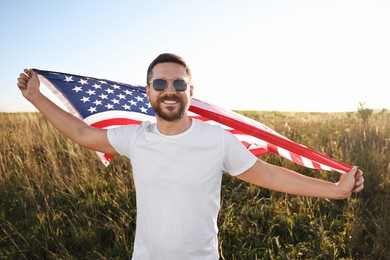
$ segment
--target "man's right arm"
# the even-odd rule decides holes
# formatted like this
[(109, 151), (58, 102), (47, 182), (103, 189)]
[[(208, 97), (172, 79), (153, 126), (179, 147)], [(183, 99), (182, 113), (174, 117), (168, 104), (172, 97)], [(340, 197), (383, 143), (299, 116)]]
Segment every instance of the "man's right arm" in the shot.
[(77, 143), (83, 146), (93, 150), (113, 155), (117, 154), (116, 151), (109, 142), (106, 129), (95, 128), (88, 125), (83, 121), (69, 113), (65, 111), (55, 104), (40, 92), (39, 87), (40, 83), (36, 72), (31, 70), (26, 69), (23, 74), (22, 72), (18, 79), (18, 86), (24, 97), (32, 103), (55, 128), (68, 137)]

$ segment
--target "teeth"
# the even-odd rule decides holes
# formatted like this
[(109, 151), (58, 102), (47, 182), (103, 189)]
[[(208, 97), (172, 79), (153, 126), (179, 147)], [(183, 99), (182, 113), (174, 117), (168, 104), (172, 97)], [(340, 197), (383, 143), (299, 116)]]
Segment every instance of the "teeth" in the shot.
[(177, 103), (176, 101), (166, 100), (163, 102), (166, 103), (172, 104)]

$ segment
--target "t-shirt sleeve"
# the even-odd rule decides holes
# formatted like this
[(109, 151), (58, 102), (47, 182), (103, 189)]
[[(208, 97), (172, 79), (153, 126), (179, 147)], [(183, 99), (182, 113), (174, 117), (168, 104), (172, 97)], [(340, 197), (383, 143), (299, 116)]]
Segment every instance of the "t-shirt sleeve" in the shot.
[(139, 126), (137, 125), (125, 125), (127, 126), (122, 126), (108, 129), (107, 134), (108, 139), (110, 143), (120, 155), (124, 155), (128, 156), (131, 146), (131, 142), (133, 137), (136, 130)]
[(253, 166), (257, 160), (257, 157), (250, 152), (234, 135), (224, 130), (225, 134), (225, 156), (224, 161), (225, 171), (231, 175), (236, 176), (244, 172)]

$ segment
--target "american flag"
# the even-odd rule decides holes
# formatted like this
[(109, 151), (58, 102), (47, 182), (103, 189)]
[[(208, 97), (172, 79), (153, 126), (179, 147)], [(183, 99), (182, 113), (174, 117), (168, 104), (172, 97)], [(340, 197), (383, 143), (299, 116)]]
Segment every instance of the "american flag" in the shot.
[[(58, 72), (34, 69), (37, 73), (40, 81), (50, 89), (73, 115), (83, 120), (89, 125), (100, 128), (109, 128), (129, 124), (138, 124), (147, 120), (155, 123), (155, 115), (146, 97), (145, 87), (90, 77)], [(193, 98), (189, 111), (190, 117), (199, 119), (208, 123), (221, 125), (226, 130), (234, 134), (242, 143), (248, 149), (257, 156), (271, 152), (275, 153), (300, 165), (310, 168), (343, 173), (348, 172), (352, 167), (290, 140), (270, 128), (259, 122), (235, 112), (224, 109), (212, 104)], [(112, 158), (109, 154), (97, 153), (101, 160), (107, 166)]]

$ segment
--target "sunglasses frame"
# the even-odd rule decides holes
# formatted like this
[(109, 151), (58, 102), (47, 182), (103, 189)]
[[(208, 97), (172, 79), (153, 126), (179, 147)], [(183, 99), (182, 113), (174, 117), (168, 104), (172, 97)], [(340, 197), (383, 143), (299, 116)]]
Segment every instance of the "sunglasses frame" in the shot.
[[(169, 82), (172, 82), (173, 89), (178, 92), (182, 92), (186, 91), (190, 84), (186, 80), (182, 79), (167, 80), (167, 79), (158, 78), (151, 81), (151, 84), (154, 90), (157, 91), (161, 92), (166, 90)], [(154, 83), (156, 80), (161, 81), (165, 81), (165, 85), (164, 89), (156, 89), (154, 85)], [(186, 88), (182, 90), (181, 89), (177, 90), (174, 83), (178, 81), (183, 82), (186, 84)]]

